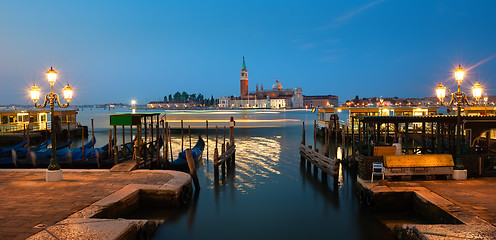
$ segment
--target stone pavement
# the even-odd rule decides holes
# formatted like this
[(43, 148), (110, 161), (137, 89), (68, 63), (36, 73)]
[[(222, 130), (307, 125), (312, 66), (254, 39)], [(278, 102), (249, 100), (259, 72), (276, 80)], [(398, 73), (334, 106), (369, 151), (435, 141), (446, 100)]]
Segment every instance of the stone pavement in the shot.
[(174, 176), (166, 171), (159, 171), (141, 170), (129, 172), (110, 172), (106, 170), (81, 170), (63, 169), (64, 180), (60, 182), (45, 182), (45, 169), (0, 169), (0, 239), (24, 239), (42, 230), (36, 226), (41, 224), (48, 227), (78, 211), (108, 196), (129, 184), (153, 184), (157, 185), (164, 184), (171, 180)]
[(478, 179), (472, 179), (464, 181), (426, 181), (418, 182), (420, 185), (436, 193), (446, 199), (465, 209), (495, 226), (496, 226), (496, 178), (482, 178)]
[(432, 181), (405, 181), (373, 183), (359, 179), (361, 185), (377, 194), (392, 192), (415, 192), (418, 198), (435, 205), (447, 212), (465, 224), (458, 225), (442, 224), (416, 225), (414, 226), (422, 232), (427, 235), (429, 239), (496, 239), (496, 178), (480, 178), (461, 181), (452, 180)]

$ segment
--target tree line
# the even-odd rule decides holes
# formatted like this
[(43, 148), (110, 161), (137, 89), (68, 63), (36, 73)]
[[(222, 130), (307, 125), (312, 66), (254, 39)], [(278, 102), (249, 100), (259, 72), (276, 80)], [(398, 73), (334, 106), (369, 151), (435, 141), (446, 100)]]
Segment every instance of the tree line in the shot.
[(182, 93), (178, 92), (164, 96), (164, 100), (165, 102), (169, 101), (186, 102), (195, 102), (200, 104), (204, 104), (205, 106), (209, 106), (217, 104), (218, 99), (214, 99), (213, 94), (209, 100), (209, 98), (205, 98), (204, 95), (200, 93), (196, 94), (187, 94), (189, 93), (183, 91)]

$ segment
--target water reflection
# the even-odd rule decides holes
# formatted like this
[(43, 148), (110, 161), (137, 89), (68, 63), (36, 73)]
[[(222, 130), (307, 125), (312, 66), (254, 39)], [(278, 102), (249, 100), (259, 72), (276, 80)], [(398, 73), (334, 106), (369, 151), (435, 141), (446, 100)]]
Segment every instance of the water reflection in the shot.
[(195, 190), (193, 193), (191, 204), (188, 211), (188, 219), (187, 224), (189, 229), (192, 229), (194, 225), (196, 213), (196, 210), (198, 205), (198, 201), (200, 193), (199, 189), (195, 189)]
[(308, 167), (308, 165), (304, 164), (300, 164), (300, 173), (302, 177), (302, 188), (304, 191), (307, 185), (311, 186), (315, 193), (317, 193), (326, 200), (324, 205), (327, 207), (329, 202), (333, 208), (339, 208), (339, 194), (338, 181), (334, 178), (330, 178), (332, 182), (332, 190), (327, 183), (327, 179), (329, 178), (326, 174), (319, 180), (318, 176), (319, 172), (315, 171), (312, 173), (313, 166)]
[[(221, 182), (215, 181), (215, 175), (213, 172), (213, 167), (207, 168), (203, 168), (202, 170), (211, 182), (214, 182), (220, 186), (227, 184), (232, 188), (241, 193), (247, 193), (249, 189), (255, 189), (258, 185), (267, 183), (270, 179), (269, 177), (273, 174), (279, 175), (278, 165), (281, 149), (280, 143), (278, 140), (281, 136), (269, 137), (244, 137), (236, 138), (236, 154), (235, 163), (231, 166), (227, 167), (227, 171), (228, 181), (226, 182), (225, 176), (222, 176)], [(213, 152), (215, 148), (215, 144), (209, 147), (209, 151)], [(215, 139), (208, 141), (215, 143)], [(217, 185), (209, 186), (209, 188), (215, 187)]]

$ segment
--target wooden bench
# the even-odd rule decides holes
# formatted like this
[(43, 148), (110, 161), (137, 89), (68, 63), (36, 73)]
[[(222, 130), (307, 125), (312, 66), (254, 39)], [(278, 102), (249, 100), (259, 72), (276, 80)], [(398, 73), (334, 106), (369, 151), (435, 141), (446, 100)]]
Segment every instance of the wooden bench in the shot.
[(450, 179), (452, 178), (454, 164), (452, 155), (448, 154), (428, 154), (424, 155), (387, 155), (383, 156), (384, 160), (384, 175), (389, 181), (392, 177), (399, 176), (403, 179), (409, 179), (415, 175), (424, 175), (429, 180), (436, 176), (442, 175)]
[(380, 156), (391, 155), (395, 155), (396, 151), (396, 147), (394, 146), (375, 146), (373, 150), (373, 156)]

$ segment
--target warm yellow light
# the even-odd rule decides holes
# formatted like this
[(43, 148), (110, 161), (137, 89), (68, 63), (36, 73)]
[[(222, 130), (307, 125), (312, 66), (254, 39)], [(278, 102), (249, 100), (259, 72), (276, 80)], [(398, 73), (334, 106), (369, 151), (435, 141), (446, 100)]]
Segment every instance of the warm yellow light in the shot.
[(484, 99), (483, 97), (484, 102), (486, 102), (487, 104), (488, 99), (488, 95), (486, 94), (484, 94)]
[(68, 83), (63, 89), (64, 99), (69, 103), (72, 99), (73, 94), (73, 90), (69, 85)]
[(455, 80), (460, 83), (463, 81), (464, 75), (465, 70), (459, 65), (459, 66), (455, 71)]
[(57, 77), (57, 73), (54, 69), (53, 71), (53, 67), (52, 66), (50, 70), (46, 72), (48, 80), (48, 82), (52, 85), (54, 85), (56, 81)]
[(439, 100), (442, 102), (446, 95), (446, 87), (443, 86), (440, 82), (436, 89), (436, 94)]
[(131, 102), (131, 104), (134, 108), (134, 105), (136, 105), (136, 100), (133, 99)]
[(34, 86), (30, 89), (30, 93), (32, 101), (36, 103), (39, 99), (41, 90), (36, 86), (36, 84), (34, 84)]
[(472, 89), (473, 95), (473, 96), (476, 100), (477, 101), (481, 98), (482, 94), (483, 87), (477, 82), (476, 83), (473, 87)]

